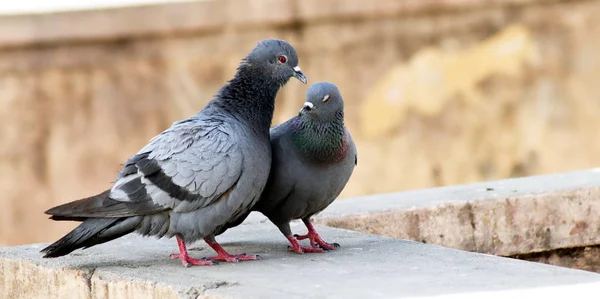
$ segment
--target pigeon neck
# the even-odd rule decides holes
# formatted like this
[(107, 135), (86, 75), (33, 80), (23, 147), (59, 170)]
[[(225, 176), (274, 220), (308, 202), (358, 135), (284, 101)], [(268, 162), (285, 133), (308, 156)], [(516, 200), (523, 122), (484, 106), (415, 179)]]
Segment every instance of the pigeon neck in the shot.
[(235, 116), (249, 123), (255, 129), (268, 136), (269, 130), (273, 116), (275, 98), (282, 84), (262, 73), (260, 69), (253, 68), (243, 65), (238, 68), (236, 75), (220, 90), (219, 94), (222, 103), (221, 107)]
[(295, 148), (299, 151), (301, 155), (314, 162), (325, 164), (338, 162), (344, 158), (348, 148), (348, 135), (343, 120), (343, 111), (338, 112), (333, 120), (325, 121), (319, 121), (313, 120), (306, 116), (298, 116), (293, 123), (294, 129), (292, 135), (292, 142)]

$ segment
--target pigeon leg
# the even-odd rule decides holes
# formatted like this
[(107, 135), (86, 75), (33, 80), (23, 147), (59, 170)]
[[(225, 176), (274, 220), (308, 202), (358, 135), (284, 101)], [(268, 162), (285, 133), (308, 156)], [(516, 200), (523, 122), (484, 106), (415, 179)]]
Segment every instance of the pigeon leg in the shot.
[(317, 248), (319, 247), (328, 250), (334, 250), (341, 246), (337, 243), (330, 244), (324, 241), (319, 235), (314, 227), (310, 221), (311, 220), (307, 218), (302, 220), (307, 228), (309, 232), (305, 235), (294, 235), (298, 240), (309, 239), (310, 243), (313, 248)]
[(226, 252), (222, 246), (215, 241), (214, 237), (208, 237), (203, 240), (211, 247), (217, 252), (217, 256), (212, 257), (208, 257), (209, 260), (216, 261), (223, 261), (232, 263), (236, 263), (239, 261), (260, 260), (260, 256), (256, 255), (249, 255), (244, 253), (237, 255), (232, 255)]
[(171, 257), (173, 259), (180, 259), (185, 267), (189, 267), (191, 265), (204, 266), (217, 264), (217, 262), (210, 260), (202, 260), (194, 259), (188, 256), (188, 254), (186, 246), (184, 241), (180, 236), (176, 236), (177, 241), (180, 252), (179, 254), (172, 254)]
[(291, 246), (288, 246), (288, 250), (299, 254), (308, 253), (319, 253), (326, 251), (320, 248), (308, 247), (302, 246), (298, 241), (295, 236), (292, 235), (291, 229), (288, 221), (275, 221), (276, 225), (291, 244)]
[(288, 246), (288, 250), (299, 254), (308, 253), (322, 253), (326, 251), (326, 250), (316, 247), (309, 247), (300, 245), (297, 239), (292, 235), (287, 235), (286, 238), (288, 239), (292, 246)]

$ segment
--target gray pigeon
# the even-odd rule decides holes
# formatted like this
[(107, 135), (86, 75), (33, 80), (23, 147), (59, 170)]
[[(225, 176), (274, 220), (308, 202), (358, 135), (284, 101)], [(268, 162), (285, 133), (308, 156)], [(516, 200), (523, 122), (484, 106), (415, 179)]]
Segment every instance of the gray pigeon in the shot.
[[(58, 206), (45, 212), (54, 220), (81, 221), (80, 225), (60, 239), (42, 250), (46, 258), (63, 256), (79, 248), (86, 248), (112, 240), (133, 232), (146, 236), (169, 237), (176, 236), (180, 253), (170, 257), (180, 259), (184, 265), (211, 265), (219, 261), (233, 262), (260, 259), (255, 255), (230, 255), (215, 240), (215, 236), (220, 230), (247, 213), (258, 200), (268, 178), (271, 162), (271, 148), (269, 144), (269, 129), (273, 115), (275, 98), (279, 90), (293, 76), (306, 84), (306, 78), (298, 66), (298, 58), (295, 49), (285, 41), (270, 39), (261, 41), (241, 62), (235, 75), (199, 113), (188, 119), (176, 122), (169, 128), (155, 137), (135, 155), (126, 162), (112, 188), (97, 195)], [(202, 239), (217, 252), (217, 256), (198, 260), (188, 256), (186, 244)]]
[[(325, 242), (316, 231), (309, 218), (329, 206), (341, 192), (351, 176), (357, 161), (357, 150), (349, 132), (344, 125), (343, 99), (337, 87), (333, 83), (321, 82), (310, 86), (306, 96), (307, 100), (297, 116), (270, 130), (273, 155), (272, 167), (267, 185), (259, 201), (252, 210), (259, 211), (269, 218), (287, 238), (291, 244), (290, 250), (297, 253), (310, 252), (321, 252), (334, 249), (340, 245)], [(292, 235), (289, 222), (295, 219), (302, 219), (308, 230), (307, 236)], [(301, 246), (297, 240), (309, 239), (311, 247)], [(234, 225), (241, 223), (245, 217), (239, 219)]]

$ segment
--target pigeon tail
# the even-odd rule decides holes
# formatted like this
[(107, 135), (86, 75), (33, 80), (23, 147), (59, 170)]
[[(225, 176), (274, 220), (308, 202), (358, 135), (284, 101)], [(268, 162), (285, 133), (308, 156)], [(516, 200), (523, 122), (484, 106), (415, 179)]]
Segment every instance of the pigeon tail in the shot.
[[(114, 212), (115, 208), (119, 208), (119, 205), (104, 205), (104, 202), (110, 200), (108, 196), (110, 193), (110, 189), (99, 194), (57, 206), (45, 211), (45, 214), (51, 215), (50, 219), (58, 221), (83, 221), (91, 217), (97, 218), (104, 217), (110, 217), (111, 212)], [(120, 217), (126, 216), (124, 215)]]
[(151, 214), (166, 210), (166, 208), (155, 204), (147, 198), (134, 202), (125, 202), (116, 200), (109, 197), (111, 190), (109, 189), (99, 194), (60, 205), (46, 211), (45, 214), (51, 215), (50, 219), (57, 221), (84, 221), (90, 218), (124, 218)]
[(133, 217), (131, 218), (90, 218), (85, 220), (71, 232), (42, 250), (41, 253), (44, 253), (44, 258), (52, 258), (66, 255), (77, 249), (90, 247), (99, 244), (107, 242), (133, 232), (139, 223), (139, 217)]

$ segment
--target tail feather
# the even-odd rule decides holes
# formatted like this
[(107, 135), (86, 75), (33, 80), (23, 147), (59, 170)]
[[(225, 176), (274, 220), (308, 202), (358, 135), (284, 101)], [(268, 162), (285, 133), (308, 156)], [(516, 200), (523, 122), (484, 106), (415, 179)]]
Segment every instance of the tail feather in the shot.
[(45, 214), (51, 215), (50, 219), (58, 221), (83, 221), (89, 218), (121, 218), (152, 214), (158, 212), (168, 209), (154, 203), (150, 197), (140, 200), (132, 202), (120, 201), (110, 198), (111, 189), (109, 189), (97, 195), (66, 203), (52, 208), (46, 211)]
[(109, 199), (110, 189), (96, 195), (70, 202), (54, 207), (46, 211), (45, 214), (51, 215), (50, 219), (57, 220), (68, 220), (81, 221), (87, 218), (99, 218), (103, 217), (108, 218), (119, 218), (127, 216), (131, 216), (131, 211), (127, 209), (124, 203), (123, 203)]
[(89, 247), (110, 241), (135, 231), (143, 221), (145, 215), (151, 214), (167, 209), (153, 203), (149, 197), (145, 200), (134, 202), (122, 202), (110, 198), (110, 189), (99, 194), (57, 206), (46, 211), (45, 213), (51, 215), (50, 219), (60, 221), (81, 221), (80, 225), (64, 236), (41, 251), (45, 258), (57, 257), (66, 255), (77, 249)]
[(42, 250), (41, 253), (44, 253), (44, 258), (52, 258), (66, 255), (79, 248), (86, 248), (113, 240), (130, 233), (134, 231), (141, 221), (141, 217), (133, 217), (131, 218), (90, 218), (85, 220), (71, 232)]

